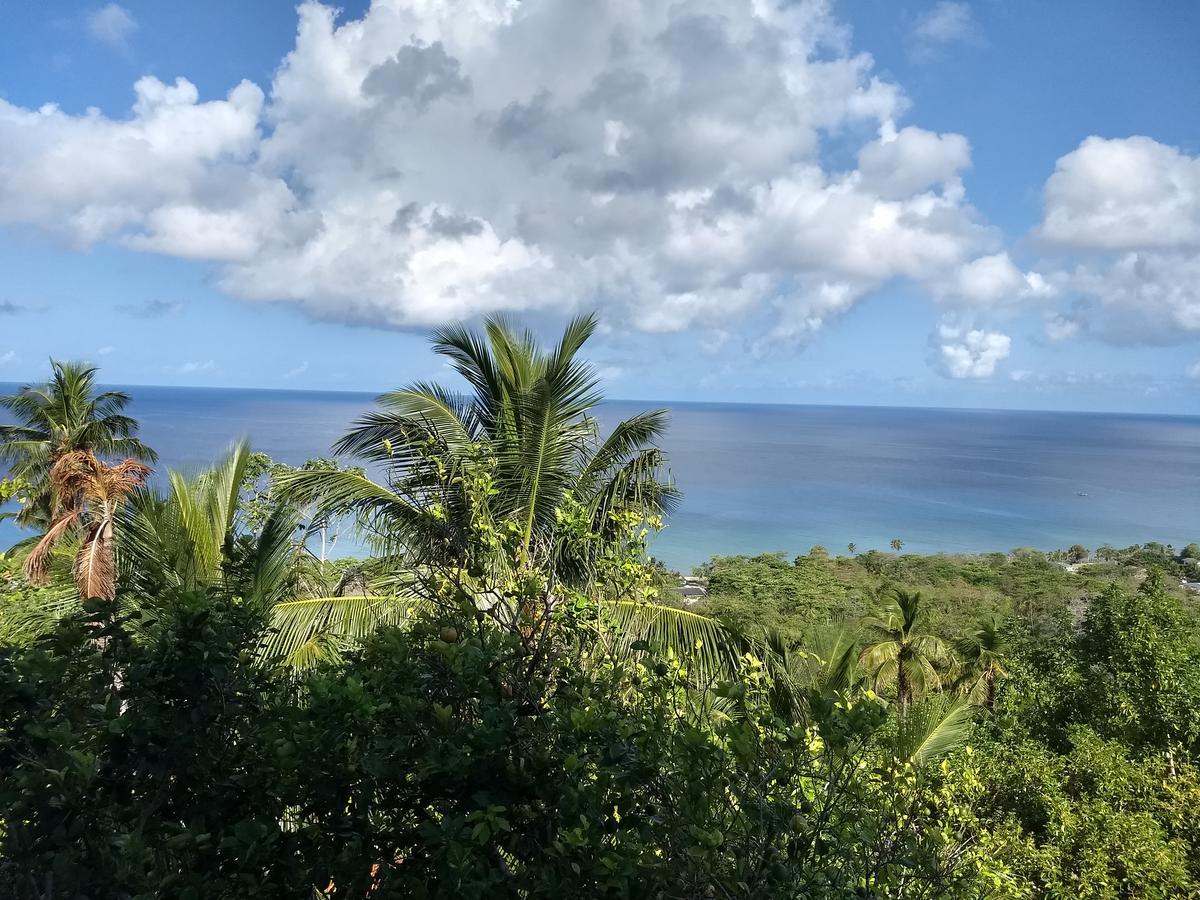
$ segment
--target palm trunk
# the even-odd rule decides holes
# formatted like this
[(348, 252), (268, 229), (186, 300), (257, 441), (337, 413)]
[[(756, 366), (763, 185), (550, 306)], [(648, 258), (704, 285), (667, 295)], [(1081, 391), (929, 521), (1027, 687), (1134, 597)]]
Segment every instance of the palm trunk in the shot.
[(910, 688), (909, 681), (905, 666), (905, 662), (903, 658), (898, 661), (897, 670), (897, 704), (903, 710), (908, 704), (909, 700)]

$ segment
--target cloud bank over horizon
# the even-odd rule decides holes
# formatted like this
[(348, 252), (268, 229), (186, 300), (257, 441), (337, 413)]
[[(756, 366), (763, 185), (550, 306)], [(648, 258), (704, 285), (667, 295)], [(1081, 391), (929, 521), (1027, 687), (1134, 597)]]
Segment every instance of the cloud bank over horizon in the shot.
[[(1031, 236), (1033, 260), (1018, 264), (1011, 242), (970, 204), (962, 179), (973, 163), (967, 137), (908, 124), (909, 105), (901, 86), (881, 77), (824, 2), (657, 0), (569, 8), (543, 0), (375, 1), (361, 19), (340, 21), (334, 8), (309, 0), (300, 6), (296, 42), (266, 87), (242, 80), (222, 99), (202, 99), (191, 81), (140, 78), (127, 116), (0, 104), (0, 227), (29, 228), (75, 248), (103, 243), (212, 264), (220, 289), (246, 301), (291, 303), (317, 319), (406, 329), (494, 312), (565, 313), (597, 307), (609, 327), (652, 333), (696, 331), (718, 344), (735, 320), (755, 354), (803, 343), (887, 283), (910, 282), (943, 314), (931, 338), (931, 367), (952, 378), (987, 379), (1010, 355), (1013, 339), (1003, 330), (1019, 310), (1042, 309), (1047, 341), (1093, 338), (1118, 343), (1156, 343), (1200, 338), (1200, 160), (1146, 137), (1086, 137), (1047, 174), (1043, 220)], [(918, 30), (927, 42), (976, 39), (962, 4), (944, 3)], [(121, 41), (135, 27), (109, 12), (108, 34)]]

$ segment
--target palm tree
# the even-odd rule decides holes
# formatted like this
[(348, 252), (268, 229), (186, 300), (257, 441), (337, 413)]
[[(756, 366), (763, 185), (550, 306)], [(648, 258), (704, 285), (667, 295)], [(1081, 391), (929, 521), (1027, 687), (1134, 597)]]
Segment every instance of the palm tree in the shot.
[(956, 644), (956, 649), (964, 662), (964, 670), (958, 684), (970, 703), (982, 706), (991, 712), (994, 707), (998, 682), (1008, 674), (1002, 663), (1003, 634), (995, 618), (980, 621), (974, 631)]
[(133, 497), (121, 531), (123, 568), (122, 581), (139, 597), (153, 597), (164, 589), (194, 591), (218, 586), (252, 601), (273, 604), (289, 597), (298, 555), (303, 552), (303, 537), (297, 537), (298, 515), (287, 504), (277, 504), (265, 516), (260, 528), (252, 533), (241, 523), (241, 494), (252, 455), (245, 441), (237, 443), (223, 459), (190, 479), (175, 471), (169, 472), (169, 490), (164, 496), (147, 487)]
[(123, 391), (96, 392), (96, 367), (81, 363), (51, 361), (52, 375), (46, 384), (25, 386), (15, 395), (0, 396), (0, 406), (17, 419), (15, 424), (0, 425), (0, 460), (10, 463), (9, 476), (27, 484), (30, 498), (15, 518), (22, 525), (49, 525), (56, 509), (68, 510), (79, 498), (73, 497), (54, 498), (50, 473), (58, 459), (73, 452), (89, 452), (99, 460), (121, 458), (155, 462), (157, 455), (137, 438), (138, 422), (123, 412), (130, 399)]
[[(576, 356), (597, 325), (594, 316), (573, 319), (556, 346), (544, 351), (530, 332), (517, 333), (501, 318), (488, 318), (483, 336), (458, 325), (439, 330), (433, 337), (434, 348), (467, 381), (472, 393), (463, 398), (436, 384), (420, 383), (378, 397), (380, 409), (365, 416), (334, 448), (335, 453), (354, 455), (385, 472), (387, 487), (376, 484), (363, 473), (307, 472), (287, 475), (281, 484), (293, 497), (314, 500), (357, 514), (375, 536), (411, 552), (427, 545), (430, 524), (426, 506), (445, 500), (422, 475), (422, 448), (434, 444), (446, 465), (462, 461), (482, 443), (495, 461), (496, 495), (490, 504), (497, 519), (517, 523), (522, 558), (554, 555), (557, 512), (568, 495), (586, 508), (598, 533), (612, 531), (613, 514), (633, 510), (649, 519), (671, 510), (678, 496), (671, 481), (661, 478), (666, 459), (655, 443), (666, 429), (667, 413), (653, 410), (622, 422), (601, 442), (593, 411), (602, 399), (594, 369)], [(462, 548), (444, 545), (440, 549), (451, 556)]]
[[(647, 520), (672, 510), (678, 495), (671, 481), (662, 477), (666, 459), (655, 443), (666, 429), (666, 411), (650, 411), (619, 423), (603, 441), (592, 413), (602, 399), (593, 368), (575, 356), (597, 326), (593, 316), (572, 320), (556, 347), (544, 351), (530, 332), (516, 333), (501, 318), (488, 319), (483, 336), (456, 325), (434, 333), (434, 347), (469, 384), (471, 396), (460, 397), (435, 384), (421, 383), (380, 396), (380, 409), (365, 416), (334, 448), (336, 453), (355, 455), (384, 472), (386, 485), (375, 484), (362, 472), (290, 472), (280, 483), (289, 496), (356, 514), (372, 536), (411, 555), (429, 549), (430, 505), (437, 504), (441, 521), (464, 513), (465, 497), (446, 497), (443, 486), (430, 483), (425, 451), (435, 445), (439, 468), (460, 465), (484, 446), (494, 465), (495, 494), (488, 503), (495, 518), (518, 526), (517, 550), (524, 562), (582, 562), (561, 559), (564, 548), (554, 539), (559, 529), (558, 512), (567, 498), (583, 506), (597, 534), (612, 536), (619, 514), (632, 512)], [(452, 542), (437, 544), (438, 553), (451, 560), (463, 549)]]
[(857, 546), (855, 542), (851, 542), (847, 544), (847, 551), (851, 556), (855, 555), (857, 550)]
[(25, 560), (25, 572), (32, 584), (44, 584), (48, 581), (52, 549), (81, 525), (82, 537), (74, 558), (73, 577), (80, 596), (84, 599), (96, 598), (112, 601), (116, 593), (116, 558), (114, 538), (114, 526), (129, 497), (143, 485), (150, 472), (148, 467), (130, 458), (112, 467), (100, 461), (91, 452), (75, 450), (59, 456), (48, 474), (48, 486), (54, 498), (70, 498), (67, 504), (60, 503), (52, 509), (52, 518), (46, 531)]
[(952, 659), (949, 648), (939, 637), (920, 631), (920, 593), (895, 589), (892, 601), (882, 615), (868, 622), (866, 628), (870, 638), (860, 657), (860, 663), (872, 675), (877, 690), (895, 683), (897, 705), (902, 709), (925, 692), (939, 688), (943, 680), (938, 670), (946, 668)]
[[(461, 397), (436, 384), (420, 383), (380, 396), (379, 409), (366, 415), (334, 448), (334, 453), (354, 455), (385, 476), (380, 484), (362, 471), (296, 471), (280, 477), (281, 492), (301, 504), (316, 504), (319, 516), (352, 514), (370, 541), (392, 564), (408, 573), (466, 569), (478, 539), (470, 518), (477, 502), (464, 487), (482, 455), (492, 484), (486, 500), (489, 520), (514, 529), (511, 564), (517, 570), (541, 573), (552, 586), (589, 590), (599, 554), (625, 537), (630, 520), (651, 521), (672, 510), (679, 494), (665, 472), (665, 456), (656, 444), (666, 428), (666, 411), (649, 411), (621, 422), (603, 439), (593, 412), (602, 399), (595, 371), (577, 355), (597, 326), (594, 316), (573, 319), (556, 345), (544, 350), (530, 332), (517, 332), (500, 318), (488, 318), (482, 334), (455, 325), (434, 333), (434, 348), (468, 384), (470, 393)], [(698, 614), (608, 597), (607, 608), (623, 636), (639, 629), (687, 647), (704, 644), (711, 659), (728, 656), (712, 644), (719, 625)], [(349, 617), (356, 636), (371, 627), (373, 615), (395, 614), (396, 604), (379, 597), (304, 598), (280, 605), (279, 632), (293, 635), (287, 645), (311, 644), (320, 622), (347, 622), (335, 609), (366, 611)], [(565, 505), (580, 511), (594, 540), (570, 541), (560, 519)]]
[(903, 546), (903, 541), (898, 538), (893, 538), (890, 542), (891, 548), (898, 553), (900, 552)]

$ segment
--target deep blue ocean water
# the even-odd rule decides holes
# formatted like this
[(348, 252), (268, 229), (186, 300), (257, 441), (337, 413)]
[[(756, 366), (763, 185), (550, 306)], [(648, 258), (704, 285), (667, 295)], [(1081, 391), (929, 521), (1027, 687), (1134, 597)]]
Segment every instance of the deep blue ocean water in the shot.
[[(836, 554), (848, 544), (886, 550), (892, 537), (903, 539), (905, 549), (920, 553), (1006, 550), (1021, 546), (1051, 549), (1079, 542), (1090, 548), (1156, 540), (1181, 545), (1200, 538), (1200, 417), (899, 408), (670, 403), (672, 421), (666, 444), (673, 474), (684, 495), (682, 506), (652, 545), (653, 552), (673, 567), (687, 569), (713, 555), (781, 551), (793, 555), (820, 543)], [(159, 451), (164, 465), (191, 471), (216, 458), (234, 439), (244, 435), (275, 459), (294, 464), (324, 454), (355, 418), (372, 405), (371, 394), (151, 387), (132, 387), (132, 414), (142, 421), (142, 437)], [(601, 423), (610, 423), (656, 404), (611, 401), (600, 410)], [(0, 527), (0, 547), (12, 543), (17, 532), (8, 524)]]

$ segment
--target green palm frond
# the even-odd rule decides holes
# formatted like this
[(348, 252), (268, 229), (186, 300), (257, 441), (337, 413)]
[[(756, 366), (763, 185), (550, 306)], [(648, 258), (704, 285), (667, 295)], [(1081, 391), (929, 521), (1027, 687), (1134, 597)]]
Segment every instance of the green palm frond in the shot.
[(740, 637), (712, 618), (684, 609), (633, 601), (601, 602), (601, 638), (611, 651), (621, 656), (628, 656), (635, 652), (634, 645), (643, 642), (655, 652), (673, 656), (682, 662), (697, 683), (707, 683), (716, 678), (730, 678), (740, 669), (744, 648)]
[(281, 503), (269, 515), (257, 537), (254, 548), (250, 594), (250, 600), (273, 608), (287, 596), (296, 567), (297, 558), (303, 551), (303, 544), (295, 539), (300, 523), (300, 518), (294, 507)]
[(151, 490), (145, 490), (134, 496), (129, 517), (121, 529), (122, 555), (127, 561), (126, 576), (133, 584), (148, 578), (186, 590), (201, 589), (219, 583), (238, 508), (238, 496), (250, 454), (247, 444), (239, 441), (214, 467), (189, 478), (177, 472), (169, 473), (169, 490), (164, 497)]
[(825, 627), (815, 629), (805, 643), (803, 656), (797, 656), (790, 668), (795, 679), (807, 690), (815, 691), (823, 696), (830, 697), (848, 690), (859, 680), (859, 658), (857, 629), (844, 623), (833, 623)]
[(51, 630), (62, 617), (79, 609), (79, 596), (72, 583), (70, 575), (70, 559), (64, 555), (59, 574), (53, 580), (51, 587), (39, 590), (30, 597), (10, 596), (0, 601), (0, 644), (16, 645), (29, 643)]
[(617, 424), (588, 461), (581, 474), (580, 481), (585, 484), (623, 465), (629, 458), (654, 445), (665, 435), (669, 421), (669, 412), (663, 408), (636, 415)]
[(269, 632), (261, 647), (263, 658), (279, 661), (286, 666), (301, 667), (310, 666), (320, 661), (336, 658), (349, 647), (385, 625), (400, 625), (407, 621), (424, 602), (413, 598), (366, 596), (347, 596), (343, 597), (321, 597), (286, 600), (273, 605)]
[(897, 760), (921, 766), (938, 761), (964, 744), (970, 732), (975, 709), (960, 698), (947, 695), (935, 695), (897, 710), (897, 725), (893, 751)]
[(455, 324), (435, 331), (432, 338), (434, 351), (450, 360), (452, 368), (472, 386), (482, 410), (492, 409), (502, 393), (501, 381), (490, 351), (484, 337), (464, 326)]
[(169, 489), (164, 496), (148, 488), (136, 494), (118, 532), (123, 585), (139, 596), (152, 597), (166, 587), (189, 591), (231, 585), (229, 567), (237, 541), (249, 542), (248, 584), (239, 580), (237, 590), (248, 592), (247, 600), (272, 603), (286, 596), (302, 543), (296, 538), (299, 517), (294, 508), (283, 501), (277, 504), (258, 533), (244, 536), (239, 522), (240, 494), (252, 453), (246, 443), (238, 442), (217, 464), (189, 478), (172, 471), (169, 476)]
[(862, 649), (859, 664), (866, 670), (874, 673), (878, 680), (881, 667), (888, 665), (894, 666), (899, 658), (902, 648), (901, 642), (896, 640), (880, 640), (869, 644)]
[[(406, 624), (414, 613), (428, 606), (428, 602), (415, 597), (366, 595), (362, 596), (302, 598), (282, 601), (273, 605), (270, 635), (261, 647), (265, 657), (283, 661), (288, 665), (310, 665), (319, 660), (333, 658), (381, 627)], [(634, 654), (640, 641), (656, 653), (680, 659), (696, 683), (734, 676), (740, 667), (744, 647), (740, 639), (717, 621), (691, 611), (632, 601), (602, 602), (598, 637), (608, 651), (624, 657)]]

